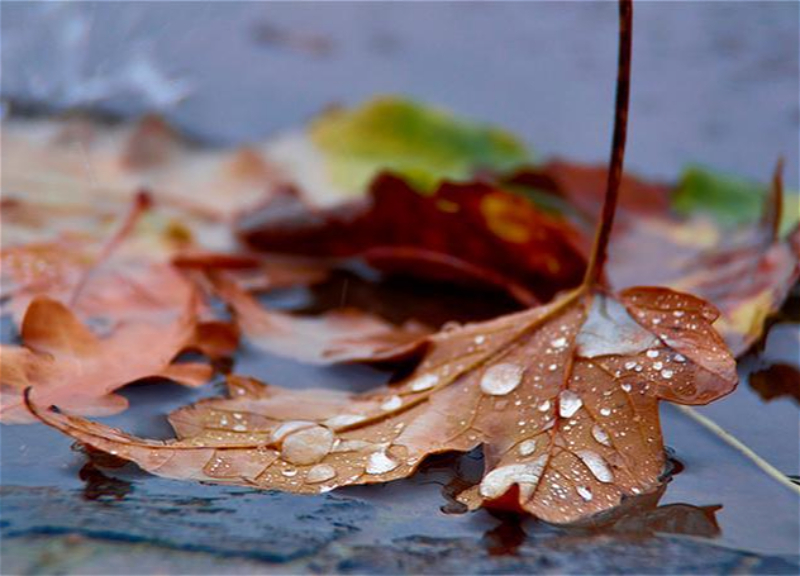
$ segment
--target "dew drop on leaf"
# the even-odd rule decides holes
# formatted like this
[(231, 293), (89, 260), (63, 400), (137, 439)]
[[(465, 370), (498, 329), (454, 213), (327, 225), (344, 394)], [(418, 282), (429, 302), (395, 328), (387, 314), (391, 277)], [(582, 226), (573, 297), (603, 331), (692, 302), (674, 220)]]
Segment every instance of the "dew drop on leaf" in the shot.
[(411, 390), (416, 392), (421, 391), (427, 390), (434, 387), (438, 384), (439, 380), (438, 376), (434, 374), (423, 374), (412, 381), (410, 385)]
[(284, 438), (281, 449), (281, 457), (288, 462), (299, 465), (314, 464), (326, 456), (332, 449), (334, 437), (333, 432), (325, 427), (317, 425), (302, 429), (290, 434)]
[(584, 450), (576, 451), (576, 455), (580, 458), (597, 480), (604, 483), (608, 483), (613, 482), (614, 476), (603, 457), (592, 451)]
[(306, 482), (312, 484), (320, 483), (332, 479), (337, 475), (336, 471), (332, 466), (325, 464), (318, 464), (309, 469), (306, 475)]
[(371, 454), (368, 460), (366, 471), (368, 474), (377, 475), (383, 474), (393, 470), (399, 466), (398, 462), (388, 457), (384, 451), (378, 451)]
[(508, 394), (517, 388), (522, 380), (523, 372), (523, 368), (517, 364), (505, 363), (501, 363), (489, 367), (484, 374), (480, 382), (481, 389), (485, 394), (498, 396)]

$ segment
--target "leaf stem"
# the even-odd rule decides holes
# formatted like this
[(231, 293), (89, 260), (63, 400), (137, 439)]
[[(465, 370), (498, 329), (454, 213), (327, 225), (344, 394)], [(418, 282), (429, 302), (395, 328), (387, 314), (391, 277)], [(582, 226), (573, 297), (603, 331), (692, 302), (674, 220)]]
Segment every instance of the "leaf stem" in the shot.
[(783, 183), (784, 158), (782, 156), (778, 158), (773, 174), (772, 183), (769, 195), (766, 199), (762, 221), (764, 228), (770, 231), (770, 242), (777, 242), (780, 238), (780, 229), (782, 217), (783, 201), (784, 190)]
[(749, 459), (763, 471), (777, 481), (800, 496), (800, 486), (791, 481), (786, 475), (772, 465), (746, 445), (711, 419), (688, 406), (674, 405), (678, 410), (710, 431), (736, 450)]
[(592, 252), (583, 282), (584, 288), (593, 286), (602, 278), (604, 265), (607, 258), (607, 250), (616, 210), (623, 167), (627, 128), (630, 86), (632, 41), (632, 0), (619, 0), (619, 39), (614, 126), (611, 155), (605, 197), (600, 221), (596, 231)]

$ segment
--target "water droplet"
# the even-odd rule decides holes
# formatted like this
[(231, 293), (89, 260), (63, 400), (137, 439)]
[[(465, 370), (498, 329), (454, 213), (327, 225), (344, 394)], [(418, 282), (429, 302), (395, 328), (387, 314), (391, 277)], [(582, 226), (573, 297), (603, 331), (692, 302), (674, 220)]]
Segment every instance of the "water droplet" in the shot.
[(634, 369), (637, 365), (637, 363), (633, 361), (630, 361), (625, 363), (624, 367), (626, 370), (630, 370)]
[(608, 408), (601, 408), (600, 410), (600, 414), (605, 417), (610, 416), (611, 412), (612, 411)]
[(684, 312), (679, 310), (677, 310), (673, 312), (673, 316), (677, 317), (675, 318), (680, 318), (684, 316)]
[(417, 392), (427, 390), (437, 385), (439, 381), (439, 377), (434, 374), (424, 374), (414, 379), (410, 385), (411, 390)]
[(583, 402), (579, 396), (570, 390), (565, 390), (560, 393), (559, 400), (559, 412), (561, 417), (568, 418), (572, 417), (582, 406)]
[(658, 341), (653, 334), (646, 330), (632, 318), (625, 307), (615, 300), (598, 295), (593, 300), (591, 309), (577, 336), (576, 343), (579, 356), (590, 358), (612, 354), (618, 355), (637, 354), (646, 349), (657, 345)]
[(652, 350), (648, 350), (646, 354), (649, 358), (656, 358), (659, 356), (659, 352), (660, 351), (651, 349)]
[(395, 469), (399, 466), (399, 462), (395, 461), (388, 457), (384, 451), (380, 451), (371, 454), (368, 460), (366, 470), (367, 474), (376, 475), (387, 473)]
[(343, 440), (335, 442), (332, 452), (338, 453), (363, 451), (376, 448), (374, 444), (370, 442), (355, 439), (353, 440)]
[(307, 483), (314, 484), (324, 482), (333, 478), (337, 475), (336, 469), (327, 464), (319, 464), (312, 467), (307, 473), (305, 478)]
[(398, 409), (402, 406), (402, 400), (398, 395), (393, 395), (384, 401), (380, 406), (381, 409), (385, 411), (390, 411)]
[(602, 456), (594, 452), (586, 450), (576, 451), (576, 454), (584, 463), (597, 480), (604, 483), (609, 483), (613, 481), (614, 477), (611, 470)]
[(548, 368), (551, 371), (556, 371), (558, 367), (556, 364), (550, 364)]
[(661, 370), (663, 367), (663, 363), (659, 361), (653, 364), (653, 368), (656, 370)]
[(567, 339), (563, 337), (558, 338), (551, 341), (551, 346), (558, 349), (559, 348), (563, 348), (567, 346)]
[(592, 500), (593, 496), (592, 492), (590, 488), (585, 486), (577, 486), (576, 489), (577, 492), (583, 500), (587, 501), (587, 502)]
[(480, 385), (481, 389), (485, 394), (494, 395), (505, 395), (516, 389), (522, 381), (523, 372), (523, 368), (519, 365), (508, 363), (502, 363), (491, 366), (487, 369), (481, 378)]
[(296, 431), (286, 436), (283, 440), (281, 448), (281, 457), (288, 462), (299, 465), (314, 464), (326, 456), (332, 449), (334, 438), (333, 432), (325, 427), (317, 425)]
[(609, 436), (601, 426), (595, 425), (592, 429), (592, 435), (595, 440), (599, 443), (606, 446), (611, 446), (611, 442)]
[(495, 499), (504, 495), (512, 485), (518, 484), (521, 498), (526, 499), (530, 497), (539, 481), (548, 456), (543, 456), (533, 461), (528, 463), (506, 465), (491, 471), (483, 478), (479, 489), (480, 493), (484, 498)]
[(474, 343), (478, 345), (480, 345), (484, 343), (486, 338), (485, 337), (484, 335), (479, 335), (474, 338)]
[(535, 452), (536, 446), (536, 440), (532, 439), (529, 439), (524, 441), (519, 444), (518, 451), (521, 456), (525, 457), (529, 456)]
[(297, 475), (298, 471), (296, 468), (292, 467), (286, 467), (288, 468), (284, 468), (281, 472), (284, 476), (289, 477), (293, 477)]
[(366, 419), (366, 416), (362, 415), (348, 414), (341, 414), (328, 419), (323, 423), (327, 426), (334, 429), (346, 427), (360, 422)]
[(317, 425), (313, 422), (307, 421), (286, 421), (271, 432), (271, 441), (275, 443), (279, 442), (287, 435), (295, 431), (305, 428), (311, 427)]
[(546, 400), (539, 404), (538, 409), (538, 410), (542, 412), (546, 412), (550, 409), (551, 405), (550, 400)]
[(626, 392), (630, 392), (632, 388), (632, 386), (631, 385), (627, 383), (622, 383), (621, 386), (622, 390)]
[(674, 359), (675, 359), (676, 362), (682, 363), (686, 362), (686, 357), (681, 354), (677, 354)]
[(661, 376), (666, 379), (671, 379), (674, 373), (671, 369), (665, 369), (661, 371)]
[(237, 432), (243, 432), (247, 430), (247, 426), (243, 424), (237, 424), (233, 426), (233, 430)]

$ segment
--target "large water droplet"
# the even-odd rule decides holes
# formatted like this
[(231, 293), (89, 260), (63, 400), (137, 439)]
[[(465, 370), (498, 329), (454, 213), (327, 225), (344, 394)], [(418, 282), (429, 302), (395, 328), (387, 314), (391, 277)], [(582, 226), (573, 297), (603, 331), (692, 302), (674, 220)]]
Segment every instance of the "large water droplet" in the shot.
[(362, 415), (348, 414), (341, 414), (328, 419), (323, 423), (327, 426), (334, 429), (347, 427), (365, 420), (366, 416)]
[(481, 389), (485, 394), (492, 395), (505, 395), (516, 389), (522, 381), (523, 372), (523, 368), (517, 364), (505, 363), (501, 363), (492, 366), (487, 369), (481, 378), (480, 385)]
[(536, 440), (532, 439), (527, 439), (529, 440), (525, 440), (519, 444), (518, 451), (521, 456), (525, 457), (529, 456), (535, 452), (536, 446)]
[(326, 456), (332, 450), (334, 436), (331, 430), (322, 426), (316, 425), (312, 427), (301, 429), (286, 436), (282, 442), (281, 451), (281, 457), (291, 463), (301, 465), (314, 464)]
[(319, 464), (312, 467), (307, 473), (305, 479), (307, 483), (314, 484), (324, 482), (333, 478), (337, 475), (336, 469), (327, 464)]
[(551, 405), (550, 400), (546, 400), (539, 404), (538, 409), (538, 410), (542, 412), (546, 412), (550, 409)]
[(581, 450), (576, 452), (576, 455), (580, 458), (597, 480), (604, 483), (608, 483), (613, 482), (614, 478), (613, 473), (602, 456), (594, 452), (586, 450)]
[(385, 411), (390, 411), (398, 409), (402, 406), (402, 400), (398, 395), (393, 395), (385, 400), (381, 405), (380, 408)]
[(287, 435), (293, 432), (304, 428), (308, 428), (317, 425), (313, 422), (307, 421), (286, 421), (273, 430), (271, 434), (271, 441), (275, 443), (279, 442)]
[(606, 432), (600, 425), (595, 425), (592, 429), (592, 435), (595, 440), (599, 443), (606, 446), (611, 446), (611, 443), (609, 435)]
[(368, 474), (377, 475), (387, 473), (393, 470), (399, 466), (399, 462), (392, 459), (383, 451), (379, 451), (371, 454), (367, 461), (366, 471)]
[(581, 498), (588, 502), (592, 500), (593, 496), (592, 492), (590, 488), (585, 486), (577, 486), (576, 489), (577, 493), (579, 494)]
[(577, 394), (569, 390), (564, 390), (560, 393), (559, 400), (559, 412), (561, 417), (566, 418), (570, 418), (580, 409), (583, 404), (583, 402)]
[(636, 354), (659, 343), (656, 337), (646, 330), (634, 320), (630, 316), (624, 306), (615, 300), (598, 295), (594, 299), (589, 313), (576, 339), (577, 350), (579, 355), (588, 358), (612, 354), (619, 355)]
[(506, 465), (491, 471), (485, 476), (480, 485), (479, 491), (484, 498), (495, 499), (504, 495), (512, 485), (518, 484), (522, 499), (528, 499), (539, 482), (548, 456), (542, 456), (530, 463)]
[(375, 444), (361, 440), (353, 439), (351, 440), (345, 440), (337, 441), (334, 445), (332, 451), (337, 453), (356, 452), (375, 449)]
[(410, 386), (411, 390), (417, 392), (427, 390), (437, 385), (439, 381), (439, 377), (434, 374), (424, 374), (412, 380)]

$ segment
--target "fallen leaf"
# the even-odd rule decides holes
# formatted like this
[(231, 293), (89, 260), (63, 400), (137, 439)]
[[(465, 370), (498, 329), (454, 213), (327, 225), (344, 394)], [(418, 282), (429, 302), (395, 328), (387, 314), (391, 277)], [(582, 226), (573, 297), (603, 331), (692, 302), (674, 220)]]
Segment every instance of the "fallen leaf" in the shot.
[(212, 281), (216, 293), (230, 308), (240, 329), (250, 344), (263, 351), (315, 364), (341, 362), (369, 361), (376, 362), (408, 358), (425, 346), (425, 337), (431, 332), (420, 323), (409, 321), (398, 327), (370, 314), (354, 309), (339, 309), (316, 316), (300, 316), (264, 308), (256, 299), (224, 276), (217, 274)]
[(565, 219), (539, 210), (523, 198), (487, 184), (464, 184), (444, 183), (431, 195), (421, 195), (400, 178), (385, 173), (372, 183), (369, 199), (327, 210), (313, 209), (293, 195), (285, 194), (259, 212), (248, 215), (240, 224), (240, 236), (250, 245), (261, 250), (329, 257), (363, 256), (378, 267), (437, 279), (464, 280), (505, 289), (530, 306), (538, 299), (547, 300), (559, 290), (579, 284), (586, 262), (579, 246), (584, 239)]
[(261, 201), (280, 180), (278, 169), (262, 150), (252, 147), (222, 150), (193, 143), (157, 116), (146, 116), (138, 122), (109, 124), (78, 117), (60, 120), (11, 118), (4, 123), (4, 196), (13, 191), (45, 203), (54, 200), (61, 204), (84, 206), (105, 206), (115, 202), (126, 202), (130, 191), (143, 187), (150, 189), (157, 203), (193, 215), (210, 225), (217, 221), (226, 221), (241, 210)]
[(775, 399), (785, 397), (794, 399), (796, 403), (800, 404), (800, 368), (787, 364), (776, 363), (750, 374), (749, 384), (763, 400), (769, 402)]
[(54, 300), (38, 297), (30, 303), (21, 326), (22, 347), (0, 346), (0, 419), (5, 423), (19, 423), (33, 421), (21, 398), (23, 391), (30, 387), (32, 397), (42, 403), (59, 405), (76, 413), (91, 415), (107, 415), (123, 411), (127, 406), (127, 399), (112, 392), (126, 384), (149, 377), (163, 377), (190, 386), (197, 386), (206, 382), (212, 374), (211, 366), (195, 363), (173, 364), (174, 357), (194, 344), (196, 321), (194, 303), (190, 303), (180, 316), (167, 322), (131, 322), (120, 325), (108, 337), (100, 338), (82, 324), (66, 306)]
[(508, 171), (530, 160), (529, 154), (522, 143), (505, 131), (459, 118), (444, 110), (427, 106), (395, 96), (382, 96), (354, 108), (332, 108), (313, 120), (306, 129), (288, 134), (266, 146), (267, 157), (282, 170), (287, 183), (297, 186), (306, 199), (317, 205), (327, 205), (349, 197), (362, 195), (373, 178), (385, 169), (400, 174), (419, 191), (432, 192), (442, 180), (470, 180), (478, 173)]
[(48, 409), (26, 392), (26, 405), (39, 419), (93, 448), (133, 461), (148, 471), (167, 477), (233, 483), (304, 493), (319, 493), (341, 486), (382, 482), (409, 476), (429, 454), (483, 448), (486, 464), (481, 483), (458, 496), (471, 508), (487, 506), (525, 511), (548, 522), (568, 523), (616, 507), (626, 497), (658, 490), (665, 459), (658, 418), (659, 399), (690, 404), (707, 403), (730, 392), (737, 383), (735, 360), (711, 326), (718, 312), (702, 300), (662, 288), (633, 288), (614, 296), (603, 288), (602, 277), (621, 178), (627, 125), (633, 17), (631, 0), (619, 2), (620, 40), (613, 143), (607, 190), (588, 269), (580, 288), (555, 299), (551, 304), (489, 321), (446, 330), (429, 337), (425, 356), (408, 379), (362, 396), (324, 390), (286, 391), (243, 378), (229, 378), (229, 399), (207, 400), (170, 416), (178, 438), (171, 441), (141, 440), (96, 423)]
[(665, 461), (656, 405), (660, 399), (689, 404), (707, 403), (731, 391), (736, 383), (735, 361), (710, 325), (717, 316), (713, 308), (695, 297), (652, 287), (626, 290), (617, 299), (599, 292), (573, 292), (549, 305), (430, 336), (426, 357), (407, 380), (360, 396), (324, 390), (288, 391), (234, 376), (229, 382), (230, 398), (205, 401), (170, 415), (179, 439), (165, 442), (141, 440), (84, 419), (48, 411), (32, 398), (31, 409), (44, 422), (97, 449), (134, 461), (145, 470), (164, 477), (231, 483), (303, 493), (320, 493), (339, 486), (385, 482), (410, 475), (426, 456), (447, 451), (468, 451), (482, 444), (487, 466), (480, 485), (458, 496), (472, 508), (483, 505), (521, 509), (551, 523), (569, 522), (616, 506), (626, 497), (657, 489)]

